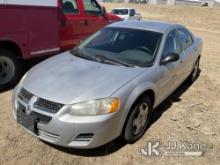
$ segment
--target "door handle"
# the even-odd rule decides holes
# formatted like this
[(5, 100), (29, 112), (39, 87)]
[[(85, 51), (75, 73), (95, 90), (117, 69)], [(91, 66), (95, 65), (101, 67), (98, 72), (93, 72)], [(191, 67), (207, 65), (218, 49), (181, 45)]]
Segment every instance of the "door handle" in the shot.
[(66, 20), (64, 19), (62, 19), (60, 23), (61, 27), (65, 27), (66, 25)]
[(88, 24), (88, 20), (85, 20), (84, 25), (87, 26)]

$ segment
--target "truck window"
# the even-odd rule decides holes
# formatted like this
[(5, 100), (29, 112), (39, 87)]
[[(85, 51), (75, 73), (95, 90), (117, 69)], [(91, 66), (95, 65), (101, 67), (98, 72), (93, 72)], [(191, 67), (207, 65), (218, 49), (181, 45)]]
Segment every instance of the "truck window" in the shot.
[(133, 9), (131, 9), (131, 12), (135, 14), (136, 14), (136, 11)]
[(84, 9), (86, 13), (94, 15), (100, 15), (101, 13), (101, 7), (96, 0), (83, 0), (84, 5)]
[(79, 12), (76, 0), (62, 0), (62, 10), (64, 14), (78, 14)]
[(131, 9), (130, 11), (130, 15), (133, 16), (136, 14), (134, 9)]

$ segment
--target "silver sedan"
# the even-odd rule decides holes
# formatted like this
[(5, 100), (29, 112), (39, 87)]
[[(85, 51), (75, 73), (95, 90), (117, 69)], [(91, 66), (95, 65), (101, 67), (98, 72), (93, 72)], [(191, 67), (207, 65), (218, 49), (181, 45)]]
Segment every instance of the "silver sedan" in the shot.
[(187, 79), (192, 82), (195, 80), (198, 74), (199, 64), (202, 48), (202, 40), (194, 35), (182, 25), (155, 21), (131, 21), (127, 22), (119, 22), (108, 26), (97, 32), (73, 49), (51, 58), (37, 65), (27, 72), (13, 91), (14, 116), (17, 121), (25, 130), (43, 140), (61, 146), (76, 148), (94, 148), (105, 144), (122, 135), (127, 142), (132, 143), (138, 140), (145, 132), (152, 111), (156, 107), (176, 89), (183, 81)]

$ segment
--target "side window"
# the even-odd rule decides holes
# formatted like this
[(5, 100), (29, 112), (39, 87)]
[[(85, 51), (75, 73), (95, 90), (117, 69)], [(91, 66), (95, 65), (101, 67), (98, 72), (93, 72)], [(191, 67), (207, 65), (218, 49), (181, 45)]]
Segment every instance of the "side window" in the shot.
[(135, 10), (133, 9), (130, 10), (130, 15), (134, 16), (135, 14)]
[(100, 15), (101, 13), (101, 7), (96, 0), (83, 0), (84, 5), (84, 9), (86, 13), (94, 15)]
[(193, 40), (191, 34), (185, 29), (182, 28), (177, 30), (179, 39), (182, 46), (182, 48), (183, 50), (190, 46), (192, 44)]
[(77, 4), (77, 1), (75, 0), (62, 0), (62, 10), (64, 14), (78, 14), (79, 12)]
[(181, 51), (181, 46), (177, 37), (176, 32), (177, 31), (173, 31), (169, 33), (167, 37), (163, 52), (163, 56), (165, 56), (169, 54), (170, 53), (180, 53)]

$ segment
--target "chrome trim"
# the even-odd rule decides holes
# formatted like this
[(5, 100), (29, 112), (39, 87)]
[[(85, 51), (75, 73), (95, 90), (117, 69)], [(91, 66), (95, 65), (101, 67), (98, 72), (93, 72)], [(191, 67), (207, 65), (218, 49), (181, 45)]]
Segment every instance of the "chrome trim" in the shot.
[(32, 56), (46, 53), (55, 52), (60, 51), (60, 48), (53, 48), (51, 49), (47, 49), (36, 51), (30, 53)]

